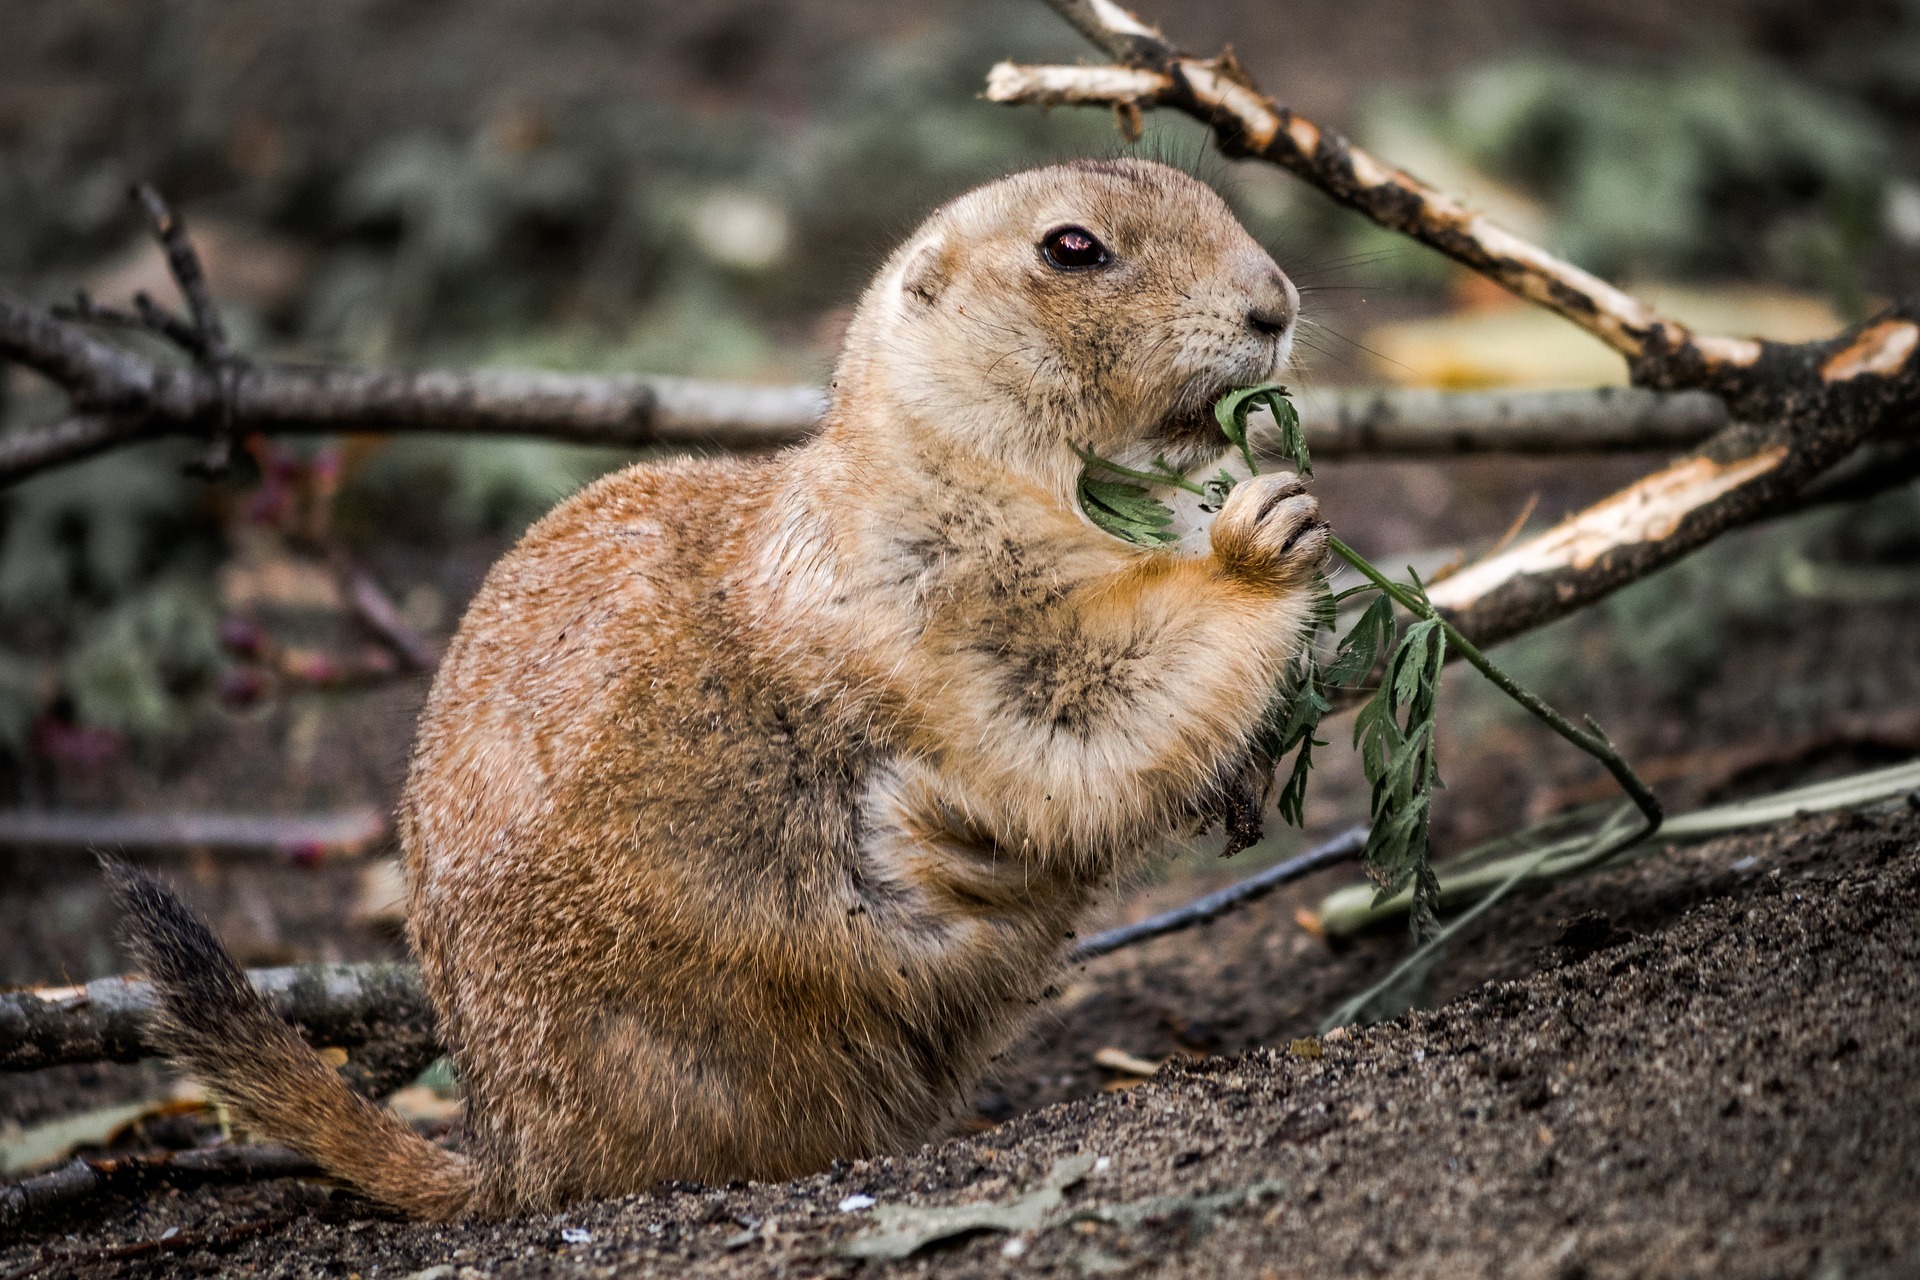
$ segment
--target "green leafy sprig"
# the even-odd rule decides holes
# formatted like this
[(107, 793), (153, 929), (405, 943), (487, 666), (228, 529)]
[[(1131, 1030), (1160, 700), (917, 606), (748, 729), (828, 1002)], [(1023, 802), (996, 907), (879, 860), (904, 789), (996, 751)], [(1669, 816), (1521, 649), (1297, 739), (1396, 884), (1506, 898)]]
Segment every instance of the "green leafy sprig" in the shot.
[[(1394, 582), (1340, 539), (1329, 535), (1329, 547), (1367, 580), (1337, 597), (1323, 587), (1312, 621), (1313, 634), (1335, 632), (1337, 601), (1359, 592), (1379, 592), (1322, 668), (1311, 643), (1269, 710), (1259, 745), (1275, 767), (1291, 753), (1294, 763), (1276, 801), (1282, 820), (1301, 826), (1308, 778), (1319, 724), (1332, 711), (1331, 689), (1358, 687), (1386, 659), (1382, 677), (1356, 717), (1354, 739), (1371, 791), (1371, 823), (1362, 863), (1376, 886), (1376, 904), (1410, 889), (1415, 937), (1430, 935), (1437, 919), (1439, 885), (1431, 866), (1429, 835), (1433, 792), (1441, 787), (1436, 757), (1436, 707), (1442, 669), (1450, 648), (1567, 741), (1601, 761), (1639, 811), (1639, 823), (1612, 822), (1595, 838), (1591, 858), (1595, 863), (1655, 833), (1663, 819), (1660, 804), (1590, 717), (1580, 730), (1497, 667), (1432, 605), (1417, 574), (1407, 583)], [(1172, 511), (1142, 485), (1170, 486), (1200, 495), (1204, 509), (1218, 509), (1234, 485), (1229, 472), (1197, 485), (1156, 458), (1154, 471), (1131, 470), (1075, 447), (1086, 466), (1079, 483), (1082, 508), (1099, 528), (1141, 546), (1172, 544)], [(1277, 451), (1291, 458), (1300, 476), (1312, 476), (1311, 460), (1298, 415), (1283, 386), (1269, 383), (1230, 392), (1215, 404), (1216, 421), (1255, 475), (1259, 472), (1248, 437), (1247, 415), (1259, 404), (1269, 408), (1281, 430)], [(1415, 617), (1402, 632), (1393, 614), (1396, 604)], [(1095, 471), (1121, 479), (1099, 479)]]
[(1215, 405), (1215, 417), (1227, 439), (1239, 449), (1250, 473), (1257, 474), (1259, 470), (1248, 439), (1248, 415), (1253, 408), (1264, 405), (1275, 419), (1280, 429), (1278, 451), (1293, 459), (1298, 473), (1304, 478), (1312, 475), (1311, 459), (1297, 411), (1285, 386), (1269, 382), (1227, 393)]

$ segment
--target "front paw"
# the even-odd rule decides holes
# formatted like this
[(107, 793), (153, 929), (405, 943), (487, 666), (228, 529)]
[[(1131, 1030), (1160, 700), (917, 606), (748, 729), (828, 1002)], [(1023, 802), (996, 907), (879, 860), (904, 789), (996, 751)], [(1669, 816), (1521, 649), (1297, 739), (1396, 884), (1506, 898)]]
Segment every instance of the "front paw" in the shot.
[(1227, 569), (1265, 583), (1285, 586), (1308, 579), (1319, 567), (1327, 548), (1328, 526), (1320, 520), (1318, 504), (1294, 474), (1285, 472), (1254, 477), (1235, 486), (1211, 528), (1211, 544), (1216, 558)]

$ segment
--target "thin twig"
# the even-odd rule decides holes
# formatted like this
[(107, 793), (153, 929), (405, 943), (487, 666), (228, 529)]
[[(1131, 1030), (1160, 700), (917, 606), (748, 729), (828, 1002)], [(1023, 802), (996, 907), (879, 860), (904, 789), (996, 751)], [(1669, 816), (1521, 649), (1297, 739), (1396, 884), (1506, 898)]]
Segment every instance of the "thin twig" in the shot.
[(1281, 886), (1358, 857), (1364, 847), (1368, 828), (1358, 825), (1312, 849), (1179, 907), (1129, 925), (1119, 926), (1094, 935), (1078, 943), (1068, 956), (1071, 962), (1085, 961), (1158, 937), (1203, 925), (1266, 897)]
[[(165, 253), (170, 272), (187, 303), (198, 356), (205, 363), (216, 365), (231, 356), (226, 332), (210, 293), (204, 270), (180, 219), (151, 184), (142, 182), (133, 188), (132, 197), (140, 205)], [(159, 310), (149, 298), (141, 309), (144, 315), (150, 307)]]
[(72, 304), (55, 304), (49, 312), (57, 319), (92, 325), (150, 333), (171, 343), (191, 355), (197, 355), (201, 349), (197, 334), (190, 325), (157, 306), (145, 292), (135, 295), (136, 310), (131, 312), (95, 303), (86, 291), (78, 290)]
[(330, 564), (356, 617), (398, 655), (412, 672), (430, 672), (438, 666), (439, 649), (410, 625), (381, 585), (342, 548), (334, 545), (329, 551)]
[(56, 1169), (0, 1186), (0, 1230), (15, 1231), (34, 1221), (65, 1213), (110, 1194), (123, 1194), (158, 1186), (190, 1187), (212, 1183), (317, 1175), (322, 1171), (309, 1157), (278, 1146), (233, 1144), (154, 1154), (110, 1157), (78, 1157)]
[(201, 849), (219, 852), (271, 850), (298, 862), (363, 853), (388, 837), (391, 827), (382, 813), (370, 807), (314, 816), (293, 816), (197, 812), (144, 814), (61, 810), (0, 810), (0, 847), (54, 849), (91, 853), (100, 850), (180, 851)]
[(1660, 801), (1619, 754), (1598, 724), (1588, 717), (1586, 731), (1576, 727), (1536, 695), (1513, 680), (1418, 593), (1392, 581), (1338, 537), (1329, 534), (1328, 547), (1402, 607), (1420, 618), (1437, 622), (1453, 648), (1490, 681), (1564, 739), (1601, 762), (1640, 812), (1643, 826), (1624, 838), (1628, 844), (1651, 836), (1663, 821)]

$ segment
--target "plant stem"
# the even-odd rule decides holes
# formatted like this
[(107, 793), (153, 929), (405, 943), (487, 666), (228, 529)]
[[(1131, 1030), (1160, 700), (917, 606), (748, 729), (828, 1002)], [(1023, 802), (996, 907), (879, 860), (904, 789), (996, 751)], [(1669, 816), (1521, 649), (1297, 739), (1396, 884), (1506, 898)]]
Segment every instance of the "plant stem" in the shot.
[(1449, 642), (1472, 665), (1501, 690), (1569, 742), (1599, 760), (1619, 784), (1642, 815), (1642, 828), (1601, 842), (1592, 856), (1596, 861), (1630, 844), (1647, 838), (1660, 828), (1664, 813), (1658, 799), (1618, 753), (1599, 726), (1589, 718), (1587, 731), (1575, 726), (1537, 696), (1513, 680), (1418, 593), (1392, 581), (1337, 536), (1328, 535), (1331, 549), (1403, 608), (1421, 618), (1437, 622)]
[(1140, 471), (1117, 464), (1072, 444), (1074, 451), (1085, 463), (1116, 475), (1150, 484), (1176, 487), (1194, 494), (1204, 496), (1206, 491), (1203, 487), (1186, 479), (1182, 476), (1170, 472), (1162, 473)]

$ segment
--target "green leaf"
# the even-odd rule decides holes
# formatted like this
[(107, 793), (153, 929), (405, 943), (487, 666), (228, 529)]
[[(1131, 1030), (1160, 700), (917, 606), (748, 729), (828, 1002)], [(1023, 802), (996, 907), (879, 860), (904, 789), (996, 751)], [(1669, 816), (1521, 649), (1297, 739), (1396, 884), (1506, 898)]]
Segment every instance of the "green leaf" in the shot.
[(1313, 470), (1309, 451), (1297, 411), (1283, 387), (1264, 397), (1280, 428), (1281, 435), (1280, 450), (1292, 458), (1298, 473), (1303, 477), (1311, 477)]
[(1276, 808), (1283, 822), (1298, 827), (1304, 827), (1303, 813), (1308, 777), (1312, 767), (1311, 753), (1314, 746), (1326, 744), (1309, 735), (1301, 740), (1292, 768), (1276, 802)]
[(1375, 666), (1381, 650), (1390, 643), (1394, 633), (1393, 606), (1390, 598), (1382, 594), (1371, 603), (1339, 645), (1333, 662), (1325, 672), (1328, 683), (1342, 686), (1351, 685), (1364, 678)]
[(1235, 478), (1223, 468), (1215, 477), (1205, 482), (1202, 487), (1203, 491), (1200, 509), (1209, 513), (1216, 512), (1222, 508), (1236, 483)]
[(1389, 683), (1393, 689), (1393, 699), (1397, 705), (1411, 705), (1428, 675), (1429, 659), (1433, 646), (1441, 641), (1437, 621), (1427, 620), (1415, 624), (1407, 629), (1390, 665)]
[[(1355, 740), (1371, 790), (1371, 828), (1362, 863), (1384, 900), (1412, 885), (1416, 928), (1427, 929), (1434, 921), (1437, 883), (1430, 869), (1429, 832), (1432, 793), (1440, 784), (1435, 756), (1435, 708), (1446, 642), (1441, 624), (1429, 617), (1406, 628), (1388, 661), (1385, 677), (1356, 719)], [(1368, 611), (1387, 605), (1372, 623), (1365, 614), (1340, 653), (1348, 670), (1360, 665), (1362, 644), (1369, 670), (1381, 630), (1391, 625), (1390, 605), (1383, 595)]]
[(1115, 481), (1098, 480), (1083, 471), (1078, 487), (1082, 509), (1092, 523), (1106, 532), (1134, 544), (1151, 547), (1168, 545), (1179, 540), (1170, 528), (1173, 522), (1172, 510), (1139, 486)]
[(1287, 388), (1277, 383), (1265, 383), (1228, 393), (1215, 403), (1215, 417), (1227, 439), (1240, 449), (1250, 472), (1258, 472), (1248, 439), (1247, 417), (1254, 407), (1264, 404), (1274, 416), (1280, 429), (1280, 451), (1292, 459), (1297, 472), (1303, 477), (1312, 476), (1312, 463), (1298, 415), (1288, 396)]
[(1214, 409), (1216, 420), (1226, 438), (1240, 450), (1250, 473), (1257, 474), (1258, 470), (1247, 437), (1247, 417), (1252, 408), (1275, 392), (1283, 391), (1279, 384), (1265, 383), (1252, 387), (1239, 389), (1222, 396), (1215, 404)]

